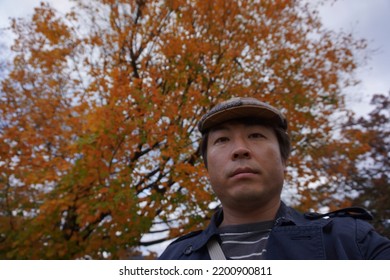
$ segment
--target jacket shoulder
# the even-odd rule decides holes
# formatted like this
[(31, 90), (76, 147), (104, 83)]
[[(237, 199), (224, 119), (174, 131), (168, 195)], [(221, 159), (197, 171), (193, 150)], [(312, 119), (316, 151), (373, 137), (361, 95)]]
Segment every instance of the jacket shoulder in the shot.
[(190, 239), (197, 236), (201, 233), (202, 233), (203, 230), (197, 230), (199, 231), (194, 231), (184, 235), (178, 238), (171, 243), (172, 244), (173, 244), (184, 241), (188, 239)]
[(181, 259), (182, 254), (186, 255), (190, 254), (192, 251), (192, 246), (191, 246), (193, 239), (199, 236), (199, 235), (204, 231), (201, 230), (197, 231), (191, 232), (180, 237), (170, 243), (159, 258), (160, 260), (169, 259)]

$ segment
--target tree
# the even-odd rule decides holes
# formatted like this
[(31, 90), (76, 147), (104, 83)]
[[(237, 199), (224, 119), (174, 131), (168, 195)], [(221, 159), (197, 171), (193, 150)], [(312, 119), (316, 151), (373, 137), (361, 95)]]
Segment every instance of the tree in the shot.
[[(331, 143), (338, 150), (337, 142), (332, 136), (335, 129), (333, 114), (347, 115), (342, 88), (354, 82), (351, 74), (357, 66), (355, 52), (365, 48), (365, 42), (346, 34), (339, 34), (323, 29), (315, 8), (301, 1), (272, 1), (104, 0), (88, 1), (76, 0), (74, 9), (64, 17), (49, 5), (41, 3), (30, 20), (12, 20), (12, 29), (17, 37), (12, 47), (14, 55), (13, 67), (2, 83), (2, 97), (0, 108), (5, 125), (0, 138), (0, 180), (1, 226), (0, 255), (4, 258), (122, 258), (137, 253), (139, 245), (148, 245), (175, 237), (185, 232), (202, 227), (210, 215), (210, 202), (214, 201), (199, 155), (199, 134), (196, 127), (199, 116), (216, 103), (232, 96), (253, 96), (285, 109), (289, 122), (294, 148), (290, 163), (289, 186), (300, 194), (304, 205), (317, 207), (306, 192), (311, 183), (329, 175), (329, 171), (315, 163), (327, 160), (328, 155), (320, 151)], [(143, 235), (155, 232), (162, 237), (145, 243)]]
[(358, 192), (358, 196), (354, 198), (353, 202), (358, 205), (364, 205), (373, 213), (374, 219), (373, 224), (380, 233), (386, 236), (390, 237), (390, 211), (388, 202), (390, 199), (390, 165), (389, 161), (390, 153), (390, 91), (387, 96), (378, 94), (373, 96), (371, 103), (375, 107), (367, 118), (362, 117), (358, 119), (350, 120), (347, 132), (350, 133), (360, 129), (364, 133), (366, 141), (367, 149), (366, 153), (362, 154), (354, 164), (358, 172), (350, 178), (352, 187)]
[(314, 193), (314, 200), (331, 209), (335, 209), (345, 206), (361, 206), (365, 207), (372, 213), (374, 218), (372, 223), (377, 231), (383, 235), (390, 236), (390, 213), (388, 207), (388, 203), (390, 196), (390, 180), (389, 176), (390, 168), (388, 159), (390, 154), (390, 128), (389, 95), (376, 94), (372, 97), (371, 104), (376, 107), (369, 113), (367, 117), (362, 116), (358, 118), (353, 115), (344, 123), (339, 138), (339, 149), (327, 149), (325, 152), (329, 154), (328, 159), (325, 160), (325, 166), (333, 177), (337, 178), (337, 182), (327, 181), (317, 186), (317, 192)]

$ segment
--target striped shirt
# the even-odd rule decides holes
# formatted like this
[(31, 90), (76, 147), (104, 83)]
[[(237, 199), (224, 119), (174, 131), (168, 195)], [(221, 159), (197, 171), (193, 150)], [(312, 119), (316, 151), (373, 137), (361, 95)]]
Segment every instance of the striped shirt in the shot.
[(264, 259), (266, 252), (266, 246), (270, 232), (275, 221), (263, 222), (250, 224), (236, 225), (224, 226), (219, 229), (219, 233), (221, 241), (221, 247), (227, 259), (238, 260), (247, 260)]

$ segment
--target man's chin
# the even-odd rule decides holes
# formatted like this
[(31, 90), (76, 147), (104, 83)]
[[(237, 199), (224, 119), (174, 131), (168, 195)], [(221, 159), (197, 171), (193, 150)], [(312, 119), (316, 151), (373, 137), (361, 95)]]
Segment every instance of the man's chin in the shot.
[(275, 200), (280, 198), (280, 192), (275, 190), (276, 191), (271, 191), (257, 188), (255, 189), (248, 187), (238, 188), (232, 191), (230, 194), (231, 201), (238, 205), (241, 205), (241, 207), (249, 207), (253, 206), (257, 207), (268, 204), (268, 202)]

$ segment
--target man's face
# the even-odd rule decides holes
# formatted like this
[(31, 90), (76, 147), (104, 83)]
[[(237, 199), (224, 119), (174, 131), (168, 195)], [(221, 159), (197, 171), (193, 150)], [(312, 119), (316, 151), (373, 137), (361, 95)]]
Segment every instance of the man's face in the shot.
[(279, 201), (284, 179), (285, 165), (281, 157), (277, 138), (272, 128), (257, 124), (248, 124), (237, 122), (227, 122), (210, 131), (207, 144), (207, 151), (208, 171), (211, 184), (216, 194), (224, 207), (262, 207)]

